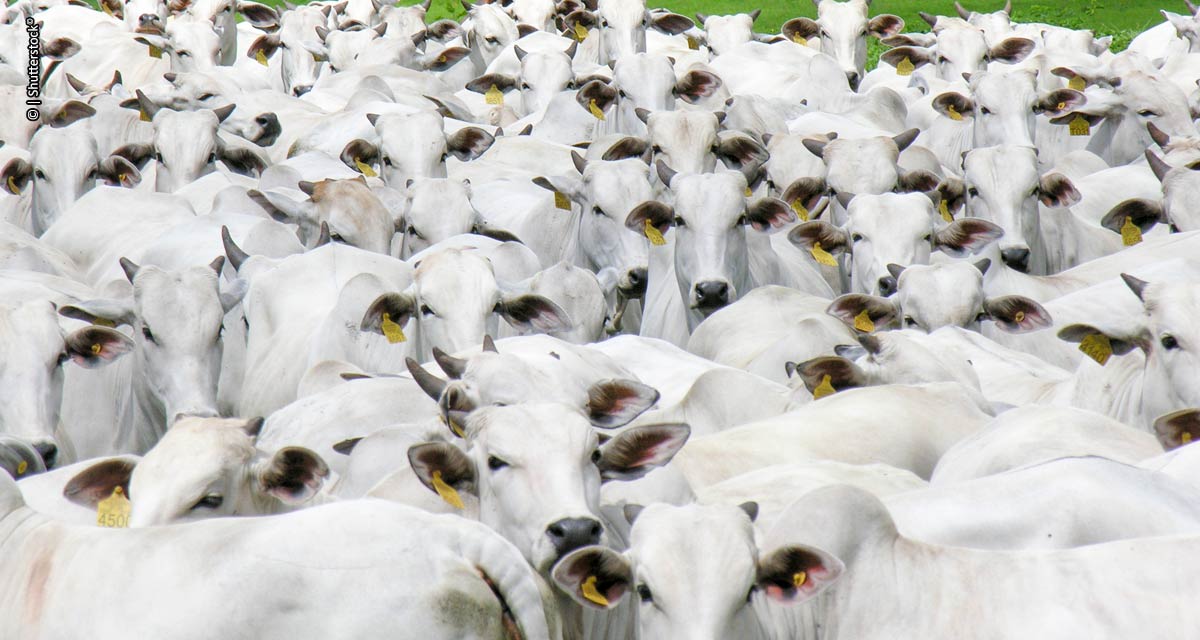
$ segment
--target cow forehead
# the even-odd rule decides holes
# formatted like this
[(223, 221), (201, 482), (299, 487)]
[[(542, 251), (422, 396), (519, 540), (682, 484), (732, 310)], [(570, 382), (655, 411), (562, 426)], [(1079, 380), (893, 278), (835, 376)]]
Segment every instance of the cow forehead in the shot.
[(32, 301), (21, 304), (0, 306), (0, 347), (5, 355), (0, 361), (0, 368), (15, 360), (15, 354), (29, 351), (45, 355), (64, 349), (64, 340), (61, 328), (57, 322), (57, 315), (52, 304), (47, 301)]
[(1023, 70), (1009, 73), (1001, 73), (985, 72), (972, 75), (970, 84), (976, 101), (989, 105), (1009, 104), (1016, 103), (1023, 107), (1032, 104), (1036, 96), (1036, 86), (1034, 73)]
[(175, 141), (180, 142), (204, 140), (215, 143), (218, 123), (216, 115), (209, 110), (195, 111), (176, 111), (164, 109), (159, 111), (154, 120), (156, 143), (160, 145), (164, 142)]
[(632, 0), (599, 0), (597, 7), (600, 14), (613, 26), (630, 27), (640, 24), (644, 18), (646, 10), (644, 1)]
[(711, 113), (705, 112), (677, 111), (655, 112), (649, 119), (647, 125), (652, 139), (663, 141), (677, 138), (699, 140), (715, 139), (717, 133), (718, 125), (716, 118)]
[(377, 120), (376, 129), (380, 136), (381, 143), (389, 153), (398, 156), (423, 149), (443, 149), (447, 146), (441, 115), (429, 112), (419, 112), (409, 115), (385, 114)]
[[(677, 582), (687, 596), (694, 596), (687, 587), (718, 588), (740, 573), (748, 580), (753, 579), (758, 553), (750, 520), (737, 506), (692, 504), (679, 506), (655, 504), (646, 507), (637, 517), (630, 534), (630, 555), (634, 560), (639, 578), (652, 582), (660, 591)], [(713, 581), (705, 580), (705, 584), (689, 584), (681, 580), (687, 576), (712, 575), (715, 571), (719, 577)]]
[[(162, 471), (171, 476), (180, 476), (183, 469), (211, 471), (215, 473), (215, 469), (244, 464), (256, 454), (253, 439), (244, 429), (246, 422), (241, 419), (229, 419), (186, 417), (176, 422), (141, 460), (135, 469), (135, 477), (140, 470), (149, 472)], [(152, 474), (143, 474), (147, 478)]]
[(633, 80), (643, 82), (657, 74), (661, 77), (670, 76), (671, 82), (674, 83), (674, 71), (669, 59), (665, 56), (645, 53), (636, 53), (631, 55), (622, 56), (616, 63), (614, 69), (614, 80), (619, 84)]
[(886, 193), (884, 194), (867, 194), (855, 196), (847, 211), (849, 218), (849, 226), (852, 230), (864, 232), (885, 230), (891, 234), (910, 228), (913, 232), (928, 232), (932, 225), (932, 202), (922, 194), (902, 194)]
[(848, 2), (839, 2), (829, 1), (821, 2), (818, 6), (818, 21), (824, 27), (828, 28), (832, 26), (853, 28), (865, 23), (868, 15), (868, 4), (862, 0), (852, 0)]
[[(590, 424), (579, 412), (561, 404), (525, 404), (521, 405), (485, 407), (471, 413), (467, 420), (467, 432), (472, 448), (480, 451), (542, 464), (555, 460), (566, 460), (565, 456), (584, 453), (595, 449), (599, 441)], [(556, 458), (544, 459), (540, 456), (549, 450), (561, 455)]]
[(1200, 326), (1197, 320), (1200, 316), (1200, 285), (1180, 283), (1167, 283), (1154, 286), (1148, 290), (1146, 308), (1150, 315), (1154, 330), (1196, 334), (1194, 327)]
[(629, 208), (644, 201), (652, 199), (653, 191), (650, 181), (649, 167), (639, 159), (627, 159), (613, 162), (592, 162), (586, 167), (583, 177), (586, 193), (591, 200), (604, 204), (614, 204), (626, 202)]
[(678, 177), (674, 182), (676, 194), (675, 212), (691, 223), (711, 222), (715, 224), (722, 224), (737, 218), (744, 212), (745, 206), (744, 194), (745, 178), (735, 171), (709, 174), (690, 174)]
[(42, 127), (32, 137), (30, 143), (30, 156), (40, 162), (57, 159), (60, 164), (63, 160), (74, 159), (78, 162), (95, 161), (97, 154), (95, 139), (85, 127), (66, 127), (62, 128)]
[(961, 288), (972, 289), (980, 289), (982, 285), (982, 273), (973, 265), (966, 263), (945, 263), (934, 265), (914, 265), (906, 268), (899, 278), (899, 284), (902, 288), (911, 286), (919, 290), (935, 290), (956, 291)]
[(534, 401), (554, 401), (566, 403), (572, 406), (582, 406), (587, 398), (587, 391), (571, 383), (571, 376), (555, 376), (513, 354), (482, 352), (471, 357), (462, 379), (476, 388), (483, 401), (513, 404)]
[(198, 320), (219, 323), (224, 313), (219, 300), (216, 273), (210, 267), (197, 267), (175, 272), (168, 272), (153, 266), (145, 266), (140, 269), (134, 283), (134, 296), (140, 316), (150, 322), (166, 320), (182, 323), (189, 326)]
[(464, 304), (470, 299), (481, 300), (485, 303), (493, 303), (498, 296), (499, 290), (491, 263), (476, 254), (455, 249), (435, 253), (422, 259), (414, 275), (414, 282), (421, 300), (430, 302), (457, 305)]
[(1030, 185), (1038, 182), (1036, 151), (1031, 147), (1006, 145), (976, 149), (970, 151), (964, 161), (964, 172), (968, 182), (981, 186), (993, 184), (1010, 184), (1018, 187)]

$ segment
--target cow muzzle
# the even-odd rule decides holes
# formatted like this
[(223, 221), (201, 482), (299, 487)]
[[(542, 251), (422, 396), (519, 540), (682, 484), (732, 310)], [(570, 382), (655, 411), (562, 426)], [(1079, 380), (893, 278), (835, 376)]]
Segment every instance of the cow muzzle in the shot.
[(648, 278), (648, 272), (646, 268), (642, 267), (631, 269), (626, 273), (625, 277), (618, 287), (621, 293), (628, 299), (635, 299), (642, 298), (645, 294), (647, 290)]
[(556, 559), (560, 559), (568, 553), (582, 547), (599, 544), (603, 533), (603, 527), (599, 521), (593, 518), (564, 518), (549, 525), (546, 530), (546, 534), (555, 549)]
[(729, 304), (731, 296), (729, 283), (718, 281), (705, 281), (696, 283), (693, 288), (694, 307), (707, 315)]
[(1009, 267), (1023, 273), (1028, 271), (1030, 255), (1030, 249), (1021, 247), (1013, 247), (1001, 250), (1001, 256), (1004, 263)]

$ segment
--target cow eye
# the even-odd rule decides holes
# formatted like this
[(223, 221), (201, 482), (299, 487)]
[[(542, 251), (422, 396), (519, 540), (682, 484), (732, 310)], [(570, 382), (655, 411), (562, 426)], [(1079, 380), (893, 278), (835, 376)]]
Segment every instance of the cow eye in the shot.
[(87, 175), (87, 179), (92, 180), (96, 178), (98, 174), (98, 172), (96, 168), (92, 168)]
[(602, 208), (598, 206), (594, 206), (592, 212), (593, 210), (593, 214), (599, 216), (603, 216), (604, 212)]
[(509, 463), (495, 456), (489, 456), (487, 462), (489, 469), (495, 471), (509, 466)]
[(176, 52), (180, 58), (186, 57), (190, 57), (191, 55), (190, 51), (184, 50), (180, 50)]
[(904, 319), (905, 325), (910, 327), (917, 326), (917, 322), (910, 316), (905, 315)]
[(392, 166), (392, 162), (389, 156), (383, 156), (381, 160), (385, 166), (391, 167)]
[(967, 192), (970, 197), (978, 197), (979, 193), (976, 187), (970, 187)]
[(992, 112), (989, 108), (985, 107), (980, 107), (980, 113), (984, 115), (990, 115)]
[(35, 179), (42, 181), (46, 180), (46, 176), (44, 172), (41, 168), (37, 168), (34, 172)]
[(639, 598), (642, 603), (651, 603), (653, 600), (653, 596), (651, 590), (644, 584), (639, 584), (636, 589)]
[(975, 322), (981, 322), (987, 320), (989, 316), (986, 312), (981, 312), (976, 315)]
[[(598, 449), (593, 451), (591, 455), (591, 462), (598, 465), (602, 458), (602, 452)], [(608, 321), (606, 318), (606, 325)]]
[(923, 236), (923, 241), (927, 242), (931, 242), (932, 240), (932, 236), (931, 234), (927, 234)]
[(341, 234), (337, 233), (331, 233), (330, 238), (331, 242), (345, 243), (345, 239)]
[(1155, 111), (1148, 109), (1138, 110), (1138, 115), (1145, 117), (1151, 117), (1157, 115)]
[(420, 312), (424, 315), (434, 315), (434, 311), (426, 304), (422, 304), (420, 307)]
[(142, 334), (144, 338), (148, 341), (152, 343), (156, 342), (155, 338), (149, 327), (143, 326), (142, 330)]
[(208, 163), (215, 163), (217, 159), (217, 154), (214, 152), (209, 154)]
[(198, 508), (213, 509), (219, 508), (223, 502), (223, 496), (214, 494), (205, 496), (198, 501), (192, 508), (193, 510)]
[(489, 44), (493, 45), (497, 44), (498, 40), (496, 37), (492, 36), (487, 36), (489, 37), (485, 37), (485, 41)]
[(757, 590), (757, 586), (752, 584), (747, 593), (746, 600), (748, 604), (752, 600), (753, 596)]
[(686, 221), (682, 217), (676, 216), (674, 219), (674, 225), (677, 227), (683, 227), (687, 226)]
[(1162, 335), (1160, 342), (1164, 348), (1170, 350), (1177, 349), (1179, 346), (1177, 339), (1173, 336), (1169, 334)]
[(851, 237), (852, 242), (856, 243), (863, 240), (864, 239), (862, 235), (857, 233), (853, 233)]
[(660, 145), (654, 144), (656, 145), (652, 145), (652, 149), (653, 153), (657, 154), (662, 153), (662, 149)]
[(211, 93), (205, 93), (198, 97), (199, 102), (200, 101), (206, 101), (215, 97), (215, 95)]

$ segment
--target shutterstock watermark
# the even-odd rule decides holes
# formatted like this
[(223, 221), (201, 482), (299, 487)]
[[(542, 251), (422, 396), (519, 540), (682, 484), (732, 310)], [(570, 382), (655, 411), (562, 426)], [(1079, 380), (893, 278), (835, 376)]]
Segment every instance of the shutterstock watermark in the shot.
[(25, 22), (28, 38), (28, 56), (29, 60), (27, 70), (26, 104), (28, 108), (25, 115), (28, 121), (37, 121), (40, 117), (40, 111), (38, 107), (42, 104), (40, 96), (41, 90), (41, 41), (40, 36), (41, 24), (36, 22), (33, 17), (26, 17)]

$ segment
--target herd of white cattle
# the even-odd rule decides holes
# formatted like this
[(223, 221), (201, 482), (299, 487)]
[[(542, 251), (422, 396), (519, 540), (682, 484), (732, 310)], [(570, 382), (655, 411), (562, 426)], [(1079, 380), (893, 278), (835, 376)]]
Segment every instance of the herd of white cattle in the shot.
[[(1116, 55), (1093, 32), (1011, 21), (1011, 10), (921, 16), (933, 30), (906, 34), (900, 17), (870, 14), (869, 0), (817, 0), (817, 19), (793, 18), (776, 34), (755, 33), (757, 13), (689, 18), (631, 0), (519, 0), (467, 6), (462, 21), (425, 21), (428, 7), (355, 0), (273, 8), (244, 0), (100, 0), (17, 0), (0, 23), (0, 464), (0, 638), (17, 640), (574, 639), (1162, 639), (1200, 638), (1200, 447), (1200, 339), (1200, 19), (1190, 2)], [(869, 37), (889, 45), (877, 69), (865, 71)]]

